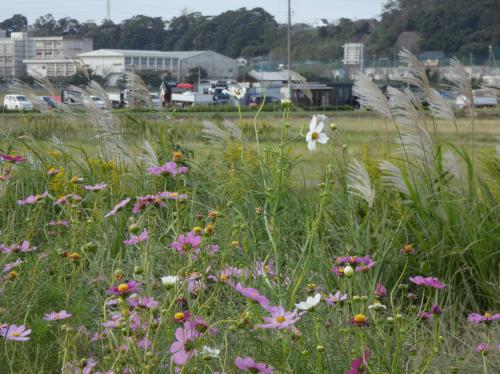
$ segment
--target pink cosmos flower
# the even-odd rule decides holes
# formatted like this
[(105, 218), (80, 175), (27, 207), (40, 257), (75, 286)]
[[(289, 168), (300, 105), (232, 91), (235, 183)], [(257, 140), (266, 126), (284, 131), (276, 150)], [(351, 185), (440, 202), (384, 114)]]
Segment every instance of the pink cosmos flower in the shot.
[(481, 315), (477, 313), (473, 313), (469, 314), (468, 319), (468, 321), (472, 323), (477, 325), (483, 322), (486, 323), (491, 323), (492, 321), (499, 320), (500, 318), (500, 314), (493, 314), (488, 312), (483, 315)]
[(252, 357), (248, 357), (242, 358), (238, 356), (235, 361), (235, 365), (242, 371), (249, 372), (255, 372), (261, 374), (274, 374), (274, 369), (266, 364), (261, 362), (259, 363), (255, 361)]
[(148, 240), (148, 232), (146, 228), (137, 236), (138, 235), (131, 235), (130, 239), (123, 241), (123, 243), (127, 246), (131, 246), (145, 241)]
[(27, 159), (25, 157), (18, 155), (12, 155), (4, 154), (0, 154), (0, 159), (6, 162), (9, 162), (17, 164), (26, 162)]
[(382, 283), (379, 282), (376, 284), (375, 295), (378, 298), (382, 298), (386, 296), (387, 294), (387, 290)]
[(110, 287), (107, 291), (108, 294), (122, 296), (131, 294), (139, 291), (141, 284), (142, 283), (132, 280), (126, 283), (118, 284), (120, 285)]
[(347, 294), (344, 294), (339, 291), (338, 291), (334, 294), (329, 294), (325, 301), (328, 305), (333, 306), (342, 301), (343, 301), (347, 300), (348, 296)]
[(346, 266), (350, 266), (357, 272), (364, 272), (370, 269), (376, 265), (376, 262), (368, 255), (362, 257), (356, 256), (351, 256), (339, 257), (335, 260), (337, 265), (332, 268), (331, 271), (340, 277), (344, 276), (344, 269)]
[(140, 212), (145, 208), (150, 205), (153, 205), (159, 207), (163, 207), (167, 206), (161, 199), (161, 197), (157, 195), (148, 195), (144, 196), (140, 196), (135, 199), (137, 200), (132, 209), (132, 212), (136, 214)]
[(269, 306), (265, 309), (271, 314), (271, 317), (262, 317), (266, 323), (255, 326), (258, 328), (269, 329), (280, 329), (289, 328), (293, 326), (300, 318), (300, 317), (296, 309), (291, 312), (286, 312), (282, 306)]
[(442, 314), (442, 310), (438, 304), (432, 304), (431, 309), (431, 313), (435, 315), (439, 315)]
[(82, 199), (82, 197), (80, 195), (76, 194), (69, 194), (64, 196), (63, 196), (56, 200), (53, 204), (54, 205), (59, 205), (59, 206), (68, 204), (70, 201), (77, 202), (81, 201)]
[(106, 218), (110, 216), (114, 215), (120, 210), (128, 204), (131, 200), (131, 198), (125, 198), (125, 199), (121, 201), (113, 207), (113, 209), (104, 216)]
[(154, 299), (150, 297), (134, 295), (131, 295), (127, 300), (128, 304), (136, 308), (151, 309), (155, 309), (159, 306), (159, 302)]
[(147, 338), (145, 335), (144, 337), (140, 339), (137, 343), (137, 346), (142, 349), (145, 350), (151, 349), (152, 347), (152, 341), (148, 339)]
[(206, 247), (206, 251), (211, 255), (215, 255), (220, 250), (220, 246), (217, 244), (212, 244)]
[(4, 265), (3, 270), (4, 273), (10, 272), (10, 271), (23, 263), (23, 260), (19, 259), (18, 258), (15, 262), (9, 263)]
[(201, 290), (206, 288), (206, 285), (202, 278), (201, 274), (197, 272), (192, 272), (188, 277), (188, 291), (192, 294), (194, 294)]
[(52, 312), (44, 315), (43, 319), (49, 321), (54, 321), (66, 319), (72, 316), (73, 315), (69, 313), (64, 310), (59, 311), (61, 312)]
[(176, 250), (181, 254), (186, 254), (184, 253), (190, 252), (199, 253), (199, 247), (202, 240), (202, 236), (196, 235), (193, 231), (188, 233), (179, 235), (177, 241), (171, 244), (172, 248)]
[(418, 313), (417, 316), (418, 317), (422, 320), (427, 320), (431, 318), (432, 318), (433, 314), (430, 312), (424, 311), (422, 311)]
[(487, 353), (489, 349), (489, 344), (482, 342), (484, 343), (480, 343), (476, 348), (475, 351), (479, 353)]
[(446, 285), (440, 282), (437, 278), (432, 277), (428, 277), (416, 276), (414, 277), (410, 277), (409, 280), (413, 283), (415, 284), (437, 289), (441, 289), (446, 287)]
[(177, 328), (175, 333), (176, 341), (170, 346), (170, 351), (173, 355), (173, 361), (176, 365), (181, 366), (185, 364), (190, 358), (194, 356), (197, 352), (194, 346), (194, 343), (201, 334), (198, 330), (194, 329), (193, 329), (186, 326)]
[(153, 166), (149, 168), (148, 167), (148, 172), (152, 175), (156, 175), (169, 174), (173, 177), (174, 177), (178, 174), (184, 174), (188, 172), (188, 167), (183, 166), (177, 167), (177, 163), (171, 161), (169, 162), (168, 162), (162, 166)]
[(49, 227), (50, 226), (61, 226), (70, 227), (70, 222), (65, 220), (58, 221), (52, 220), (48, 222)]
[(276, 273), (274, 269), (274, 262), (271, 258), (267, 263), (264, 261), (256, 261), (255, 266), (254, 277), (264, 277), (268, 276), (272, 277), (276, 275)]
[(24, 240), (21, 244), (13, 245), (9, 247), (2, 245), (0, 245), (0, 252), (5, 253), (3, 254), (16, 253), (25, 253), (33, 251), (37, 249), (38, 248), (34, 246), (30, 247), (30, 244), (28, 240)]
[(357, 358), (351, 362), (351, 370), (346, 371), (344, 374), (361, 374), (365, 373), (364, 367), (367, 365), (370, 355), (370, 350), (366, 349), (362, 357)]
[(25, 326), (23, 325), (18, 326), (14, 324), (11, 324), (11, 325), (0, 330), (0, 335), (4, 337), (5, 339), (15, 341), (26, 341), (30, 339), (28, 336), (31, 332), (33, 330), (29, 329), (27, 330)]
[(48, 196), (48, 192), (44, 192), (44, 193), (30, 196), (25, 199), (16, 201), (18, 202), (16, 203), (21, 206), (26, 205), (31, 205), (36, 203), (44, 199)]
[(84, 188), (85, 190), (92, 191), (100, 191), (105, 189), (106, 187), (107, 189), (107, 184), (105, 183), (99, 183), (95, 185), (85, 185)]
[(265, 309), (269, 306), (269, 299), (266, 297), (260, 294), (259, 291), (253, 288), (248, 287), (248, 288), (242, 286), (240, 282), (233, 288), (243, 296), (259, 304)]
[(165, 198), (169, 200), (184, 200), (188, 198), (188, 196), (189, 195), (176, 192), (173, 192), (165, 191), (157, 194), (158, 197)]

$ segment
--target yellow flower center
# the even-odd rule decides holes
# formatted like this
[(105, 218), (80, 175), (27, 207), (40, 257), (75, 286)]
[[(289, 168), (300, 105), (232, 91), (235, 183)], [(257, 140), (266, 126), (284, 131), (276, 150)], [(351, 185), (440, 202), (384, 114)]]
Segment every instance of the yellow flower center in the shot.
[(202, 230), (202, 228), (197, 226), (198, 227), (194, 227), (192, 230), (194, 233), (199, 234)]
[(222, 274), (220, 277), (220, 280), (223, 281), (227, 281), (229, 278), (226, 274)]
[(182, 312), (177, 312), (176, 314), (175, 312), (174, 319), (178, 321), (183, 319), (185, 318), (185, 314)]
[(277, 318), (276, 316), (276, 320), (278, 323), (282, 323), (285, 322), (286, 318), (283, 316), (278, 316)]
[(13, 332), (12, 335), (14, 337), (18, 337), (22, 335), (17, 331)]
[(205, 232), (209, 234), (213, 232), (214, 228), (214, 225), (210, 224), (208, 224), (207, 226), (206, 224), (205, 231)]
[(317, 132), (313, 132), (311, 136), (311, 139), (314, 140), (318, 140), (319, 138), (319, 134)]
[(77, 183), (79, 181), (79, 177), (78, 176), (74, 176), (71, 178), (71, 182), (73, 183)]
[(17, 278), (18, 274), (16, 271), (10, 271), (8, 275), (9, 279), (13, 279)]
[(367, 318), (364, 314), (356, 314), (353, 319), (356, 324), (361, 324), (365, 322), (366, 322)]
[(492, 314), (488, 312), (487, 311), (484, 315), (485, 318), (491, 318), (492, 316)]
[(123, 283), (124, 284), (120, 284), (117, 288), (119, 292), (127, 292), (129, 290), (129, 286), (127, 284)]

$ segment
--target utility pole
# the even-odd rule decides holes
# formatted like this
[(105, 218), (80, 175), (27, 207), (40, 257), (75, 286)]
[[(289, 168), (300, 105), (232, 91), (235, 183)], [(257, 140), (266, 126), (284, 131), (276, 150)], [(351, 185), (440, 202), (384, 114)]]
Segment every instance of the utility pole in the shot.
[(287, 45), (287, 51), (288, 79), (288, 98), (291, 102), (292, 100), (291, 71), (291, 25), (292, 27), (291, 20), (291, 14), (292, 16), (291, 7), (291, 0), (288, 0), (288, 24)]
[(111, 0), (107, 0), (107, 20), (111, 20)]

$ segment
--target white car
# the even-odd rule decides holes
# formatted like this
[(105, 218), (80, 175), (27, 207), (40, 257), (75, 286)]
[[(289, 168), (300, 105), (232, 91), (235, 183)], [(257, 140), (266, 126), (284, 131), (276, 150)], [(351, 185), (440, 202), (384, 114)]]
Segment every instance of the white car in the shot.
[(28, 110), (32, 110), (33, 108), (33, 104), (23, 95), (13, 94), (9, 94), (11, 95), (6, 95), (4, 99), (4, 107), (8, 110), (19, 110), (23, 111)]
[(99, 97), (97, 96), (90, 95), (89, 97), (93, 102), (96, 107), (102, 110), (103, 110), (107, 109), (107, 105), (105, 101)]
[(151, 98), (152, 106), (154, 109), (161, 109), (162, 104), (161, 101), (160, 96), (156, 93), (152, 93), (150, 94)]

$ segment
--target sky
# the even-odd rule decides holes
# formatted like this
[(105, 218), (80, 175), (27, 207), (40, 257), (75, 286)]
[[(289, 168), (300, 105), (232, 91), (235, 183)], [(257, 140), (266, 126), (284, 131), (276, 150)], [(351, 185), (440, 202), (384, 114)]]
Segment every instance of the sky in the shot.
[[(287, 18), (287, 0), (157, 0), (111, 0), (111, 17), (114, 22), (119, 22), (134, 15), (140, 14), (168, 19), (180, 15), (184, 9), (201, 12), (205, 15), (216, 15), (230, 9), (262, 7), (275, 16), (278, 22), (285, 22)], [(106, 0), (0, 0), (0, 21), (10, 17), (14, 14), (19, 13), (25, 15), (31, 24), (39, 16), (51, 13), (57, 19), (68, 16), (83, 21), (91, 19), (100, 22), (106, 15)], [(382, 5), (386, 0), (291, 0), (293, 11), (292, 19), (294, 23), (301, 22), (313, 24), (320, 19), (325, 18), (331, 21), (344, 17), (355, 19), (376, 17), (381, 13)]]

